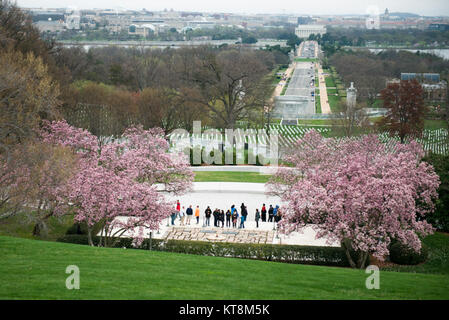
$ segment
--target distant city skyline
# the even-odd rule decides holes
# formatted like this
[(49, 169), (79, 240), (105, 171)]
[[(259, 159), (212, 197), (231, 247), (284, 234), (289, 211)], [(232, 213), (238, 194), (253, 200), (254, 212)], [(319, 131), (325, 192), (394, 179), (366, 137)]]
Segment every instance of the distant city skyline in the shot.
[(387, 8), (392, 12), (406, 12), (413, 13), (425, 16), (449, 16), (449, 4), (447, 0), (412, 1), (402, 0), (342, 0), (338, 1), (332, 0), (324, 0), (307, 2), (295, 0), (286, 0), (279, 2), (270, 0), (254, 1), (229, 0), (223, 1), (197, 0), (168, 0), (155, 2), (140, 0), (127, 1), (121, 0), (98, 0), (94, 1), (82, 0), (43, 0), (39, 1), (33, 0), (17, 0), (17, 4), (22, 7), (29, 8), (60, 8), (65, 7), (79, 9), (107, 8), (114, 9), (127, 9), (140, 10), (144, 8), (149, 11), (161, 11), (165, 9), (179, 11), (214, 12), (220, 13), (273, 14), (322, 15), (366, 14), (368, 9), (373, 6), (378, 8), (381, 14)]

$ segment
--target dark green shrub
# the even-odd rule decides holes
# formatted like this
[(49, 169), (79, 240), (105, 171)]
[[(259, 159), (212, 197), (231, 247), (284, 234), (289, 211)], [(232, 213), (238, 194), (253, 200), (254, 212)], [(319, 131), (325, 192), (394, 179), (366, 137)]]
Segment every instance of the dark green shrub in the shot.
[[(228, 257), (293, 263), (335, 266), (349, 266), (346, 256), (343, 249), (339, 247), (304, 246), (292, 245), (255, 244), (212, 242), (193, 241), (151, 239), (151, 250), (210, 256)], [(133, 246), (133, 242), (131, 238), (120, 238), (113, 246), (121, 248), (150, 249), (150, 239), (145, 239), (141, 245), (137, 248)], [(72, 234), (61, 237), (56, 241), (62, 242), (88, 245), (87, 235)], [(96, 236), (92, 238), (95, 246), (99, 244), (99, 237)]]
[(430, 214), (426, 215), (425, 219), (440, 231), (449, 232), (449, 155), (430, 154), (425, 158), (423, 160), (433, 165), (436, 173), (440, 176), (440, 185), (438, 189), (438, 199), (436, 202), (435, 212)]
[(81, 228), (81, 225), (77, 223), (75, 223), (67, 229), (66, 234), (66, 235), (81, 234), (85, 234)]
[[(58, 238), (57, 240), (58, 242), (71, 243), (75, 244), (88, 245), (88, 239), (87, 235), (83, 234), (67, 234), (63, 236)], [(93, 237), (93, 241), (96, 246), (99, 242), (99, 241), (98, 237)]]
[(415, 265), (423, 262), (427, 260), (428, 254), (428, 248), (423, 242), (422, 245), (421, 252), (417, 252), (403, 244), (399, 242), (394, 242), (390, 247), (390, 261), (397, 264), (406, 265)]

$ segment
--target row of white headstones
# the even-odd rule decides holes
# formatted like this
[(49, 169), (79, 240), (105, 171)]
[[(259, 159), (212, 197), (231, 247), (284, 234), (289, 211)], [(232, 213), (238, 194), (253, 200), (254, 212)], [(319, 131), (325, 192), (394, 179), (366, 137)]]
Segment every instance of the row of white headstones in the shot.
[[(270, 132), (253, 129), (236, 129), (234, 135), (237, 142), (244, 143), (248, 143), (250, 147), (266, 147), (269, 143), (269, 134), (272, 135), (278, 133), (278, 142), (280, 147), (292, 147), (298, 139), (304, 136), (304, 134), (313, 129), (311, 128), (285, 125), (270, 125)], [(449, 154), (449, 143), (448, 130), (441, 128), (433, 130), (428, 129), (424, 130), (421, 138), (416, 138), (417, 142), (421, 143), (425, 151), (440, 154)], [(181, 135), (177, 134), (169, 135), (171, 141), (183, 141), (193, 146), (197, 145), (205, 147), (211, 147), (226, 143), (228, 140), (226, 134), (221, 134), (217, 132), (213, 134), (209, 133), (196, 134), (190, 135), (185, 133)], [(398, 141), (398, 137), (391, 137), (388, 133), (384, 132), (379, 135), (382, 142), (389, 144)], [(312, 128), (322, 134), (329, 132), (329, 128), (319, 128)]]

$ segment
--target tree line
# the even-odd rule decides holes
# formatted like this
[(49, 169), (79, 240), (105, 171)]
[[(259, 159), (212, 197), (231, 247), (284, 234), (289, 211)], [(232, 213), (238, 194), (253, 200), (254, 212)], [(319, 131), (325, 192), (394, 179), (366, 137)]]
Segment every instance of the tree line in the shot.
[(365, 102), (370, 107), (374, 104), (381, 90), (385, 88), (387, 80), (395, 79), (400, 79), (401, 73), (439, 73), (442, 79), (447, 79), (449, 72), (449, 61), (431, 54), (389, 50), (376, 54), (367, 50), (361, 51), (341, 50), (330, 56), (327, 61), (327, 66), (333, 66), (341, 77), (345, 86), (348, 87), (353, 81), (358, 90), (358, 99)]
[[(0, 215), (0, 220), (19, 214), (23, 215), (23, 222), (34, 222), (33, 235), (38, 236), (45, 234), (48, 228), (46, 223), (50, 217), (60, 218), (73, 213), (74, 222), (86, 224), (90, 235), (93, 228), (100, 227), (103, 231), (104, 245), (108, 245), (108, 239), (130, 230), (139, 231), (136, 240), (141, 239), (143, 227), (154, 229), (172, 212), (172, 205), (164, 196), (163, 192), (182, 193), (190, 188), (193, 177), (187, 158), (181, 154), (168, 153), (169, 146), (164, 131), (152, 124), (146, 125), (152, 129), (144, 129), (141, 121), (125, 122), (130, 112), (128, 102), (137, 99), (135, 93), (122, 88), (95, 83), (72, 84), (71, 69), (61, 66), (61, 50), (53, 44), (43, 41), (27, 16), (12, 3), (0, 0)], [(104, 130), (97, 136), (82, 128), (71, 125), (64, 118), (70, 108), (78, 108), (79, 104), (88, 108), (83, 111), (89, 115), (88, 120), (94, 130)], [(108, 129), (118, 138), (107, 142), (100, 137)], [(114, 219), (119, 214), (130, 218), (122, 223)], [(164, 191), (157, 189), (154, 185), (165, 185)], [(151, 109), (144, 114), (152, 120)], [(109, 126), (119, 120), (123, 120), (114, 127)], [(143, 90), (143, 95), (153, 96)]]
[(449, 46), (449, 31), (428, 30), (410, 29), (389, 29), (369, 30), (358, 28), (344, 28), (328, 27), (326, 34), (322, 36), (313, 34), (311, 40), (318, 40), (321, 45), (329, 49), (334, 48), (339, 48), (345, 46), (365, 46), (371, 44), (387, 46), (420, 46), (425, 47), (429, 46), (434, 47)]

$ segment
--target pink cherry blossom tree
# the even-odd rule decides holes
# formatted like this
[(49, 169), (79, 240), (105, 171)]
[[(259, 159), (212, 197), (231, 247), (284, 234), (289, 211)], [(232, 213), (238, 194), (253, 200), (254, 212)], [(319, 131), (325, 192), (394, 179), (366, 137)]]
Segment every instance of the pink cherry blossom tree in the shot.
[(280, 168), (267, 185), (270, 193), (279, 195), (287, 204), (283, 210), (283, 218), (279, 224), (280, 230), (287, 234), (311, 224), (317, 232), (317, 238), (327, 237), (329, 243), (336, 241), (340, 242), (352, 267), (364, 268), (369, 253), (382, 260), (389, 252), (388, 248), (391, 240), (395, 239), (417, 251), (421, 248), (420, 238), (433, 232), (432, 226), (424, 220), (425, 216), (433, 211), (439, 180), (432, 166), (421, 160), (424, 155), (422, 147), (414, 141), (409, 144), (392, 143), (388, 145), (381, 142), (377, 136), (370, 135), (359, 138), (327, 139), (315, 131), (311, 131), (298, 141), (284, 160), (292, 164), (294, 168)]
[(178, 194), (182, 194), (191, 188), (194, 175), (185, 156), (181, 154), (169, 154), (169, 146), (161, 129), (144, 130), (140, 127), (128, 128), (120, 138), (105, 144), (100, 144), (97, 138), (85, 130), (73, 127), (63, 121), (46, 123), (41, 136), (43, 141), (70, 147), (79, 155), (80, 170), (70, 182), (70, 190), (67, 194), (67, 201), (72, 204), (76, 212), (75, 221), (87, 223), (89, 242), (92, 246), (92, 230), (95, 225), (101, 225), (101, 243), (106, 246), (112, 245), (113, 238), (119, 237), (128, 231), (138, 242), (142, 242), (144, 228), (157, 229), (161, 221), (173, 212), (173, 204), (166, 201), (163, 193), (168, 192)]

